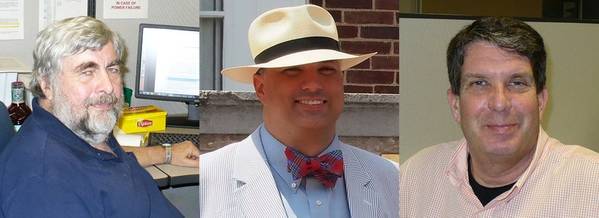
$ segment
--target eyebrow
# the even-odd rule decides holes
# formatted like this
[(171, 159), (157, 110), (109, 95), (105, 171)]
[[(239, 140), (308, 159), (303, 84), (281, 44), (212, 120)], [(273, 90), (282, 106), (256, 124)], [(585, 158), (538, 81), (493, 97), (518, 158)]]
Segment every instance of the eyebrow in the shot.
[(75, 66), (75, 71), (79, 71), (89, 68), (98, 68), (98, 64), (94, 62), (93, 62), (89, 61), (91, 62), (86, 62), (82, 63), (76, 67)]
[(534, 74), (530, 74), (523, 72), (519, 73), (512, 74), (511, 78), (523, 78), (534, 79)]
[(298, 66), (290, 66), (292, 67), (282, 68), (284, 69), (280, 72), (289, 71), (301, 71), (302, 69)]
[[(462, 74), (462, 76), (460, 76), (464, 79), (475, 78), (488, 78), (490, 77), (486, 74), (480, 73), (473, 73), (469, 74)], [(529, 74), (526, 72), (517, 72), (519, 73), (514, 73), (510, 75), (510, 78), (518, 78), (516, 77), (525, 78), (534, 78), (534, 75)]]
[[(75, 68), (75, 71), (79, 71), (90, 68), (98, 68), (99, 66), (96, 62), (88, 61), (90, 62), (86, 62), (82, 63)], [(121, 64), (120, 60), (115, 60), (113, 61), (107, 65), (107, 67), (111, 67), (113, 66), (120, 65)]]
[(107, 65), (107, 67), (111, 67), (113, 66), (120, 65), (121, 63), (121, 61), (117, 59), (115, 60), (112, 61), (112, 62)]

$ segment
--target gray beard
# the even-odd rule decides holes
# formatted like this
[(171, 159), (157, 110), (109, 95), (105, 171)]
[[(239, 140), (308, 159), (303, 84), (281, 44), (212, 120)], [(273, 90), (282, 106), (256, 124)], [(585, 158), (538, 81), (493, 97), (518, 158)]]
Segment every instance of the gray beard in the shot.
[(94, 104), (105, 103), (113, 103), (113, 108), (105, 113), (96, 113), (93, 111), (87, 110), (77, 111), (73, 110), (69, 101), (62, 93), (54, 93), (55, 99), (51, 106), (52, 112), (61, 122), (82, 139), (91, 145), (95, 145), (106, 142), (109, 135), (112, 131), (115, 125), (123, 106), (123, 98), (118, 98), (112, 94), (106, 94), (96, 98), (92, 99), (89, 98), (85, 100), (84, 105), (87, 108)]

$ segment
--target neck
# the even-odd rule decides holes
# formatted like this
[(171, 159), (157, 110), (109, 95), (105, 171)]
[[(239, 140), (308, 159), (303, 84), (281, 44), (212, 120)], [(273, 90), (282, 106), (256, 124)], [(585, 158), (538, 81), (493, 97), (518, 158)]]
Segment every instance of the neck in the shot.
[(326, 128), (289, 128), (288, 126), (284, 128), (271, 124), (265, 122), (265, 127), (271, 135), (285, 145), (294, 149), (308, 156), (316, 156), (326, 149), (333, 139), (335, 135), (335, 126)]
[(486, 187), (498, 187), (507, 185), (513, 183), (519, 179), (529, 166), (532, 161), (535, 151), (536, 146), (531, 149), (531, 151), (520, 157), (499, 157), (495, 156), (491, 157), (483, 155), (478, 155), (474, 153), (470, 152), (471, 160), (471, 171), (474, 178), (478, 183)]
[(51, 104), (50, 104), (49, 100), (48, 100), (45, 98), (38, 98), (38, 102), (39, 106), (46, 110), (46, 111), (51, 112), (52, 112), (51, 108)]

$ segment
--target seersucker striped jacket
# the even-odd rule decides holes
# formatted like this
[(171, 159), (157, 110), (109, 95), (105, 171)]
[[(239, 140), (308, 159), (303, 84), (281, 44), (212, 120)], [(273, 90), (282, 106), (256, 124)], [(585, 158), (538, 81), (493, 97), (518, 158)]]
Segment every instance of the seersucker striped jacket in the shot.
[[(281, 202), (274, 179), (264, 157), (258, 129), (243, 141), (228, 145), (218, 150), (200, 156), (200, 217), (218, 218), (223, 217), (258, 217), (273, 218), (286, 217), (285, 209)], [(357, 218), (399, 217), (399, 170), (397, 165), (369, 152), (342, 143), (341, 147), (344, 157), (344, 166), (348, 204), (351, 216)]]

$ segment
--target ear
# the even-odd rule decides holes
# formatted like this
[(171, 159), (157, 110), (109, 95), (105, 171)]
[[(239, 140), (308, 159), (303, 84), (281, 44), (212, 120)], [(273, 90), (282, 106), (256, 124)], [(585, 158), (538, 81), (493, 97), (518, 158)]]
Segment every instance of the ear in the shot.
[(461, 122), (460, 112), (460, 108), (459, 103), (460, 99), (459, 95), (455, 95), (452, 91), (450, 87), (447, 91), (448, 104), (449, 104), (451, 111), (453, 117), (456, 122), (459, 123)]
[(253, 76), (253, 83), (256, 94), (260, 101), (263, 102), (264, 96), (264, 76), (263, 74), (265, 73), (263, 69), (262, 72), (258, 73), (255, 73)]
[(49, 81), (49, 78), (47, 77), (42, 78), (40, 82), (40, 87), (43, 93), (47, 100), (53, 100), (53, 92), (51, 87), (52, 87), (48, 81)]
[(537, 98), (538, 100), (540, 117), (542, 117), (545, 108), (546, 108), (549, 96), (547, 88), (543, 88), (543, 89), (541, 92), (537, 93)]

